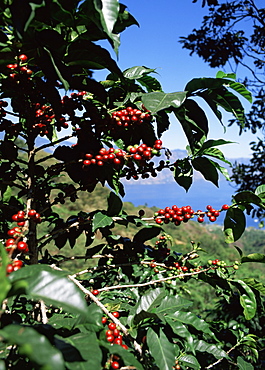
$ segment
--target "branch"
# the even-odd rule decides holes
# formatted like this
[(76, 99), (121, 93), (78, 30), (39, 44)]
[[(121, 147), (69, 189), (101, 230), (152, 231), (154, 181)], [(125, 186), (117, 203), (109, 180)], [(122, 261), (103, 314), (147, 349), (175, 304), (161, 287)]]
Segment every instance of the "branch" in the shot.
[(74, 135), (70, 135), (66, 136), (53, 142), (48, 143), (41, 146), (37, 148), (35, 148), (35, 153), (48, 147), (53, 146), (57, 144), (70, 138), (74, 137)]
[[(113, 316), (111, 312), (101, 303), (99, 299), (94, 296), (91, 291), (85, 288), (78, 280), (73, 277), (76, 275), (68, 275), (68, 277), (75, 285), (99, 307), (100, 307), (103, 312), (118, 326), (120, 327), (120, 329), (128, 339), (132, 341), (134, 346), (135, 350), (142, 354), (142, 350), (140, 345), (131, 336), (128, 330), (117, 318)], [(61, 269), (55, 266), (56, 265), (51, 265), (51, 267), (57, 270), (61, 270)]]
[[(221, 362), (222, 362), (225, 357), (222, 357), (222, 358), (211, 364), (204, 369), (209, 369), (213, 368), (213, 367)], [(238, 343), (235, 345), (226, 352), (227, 355), (237, 347), (240, 343)]]

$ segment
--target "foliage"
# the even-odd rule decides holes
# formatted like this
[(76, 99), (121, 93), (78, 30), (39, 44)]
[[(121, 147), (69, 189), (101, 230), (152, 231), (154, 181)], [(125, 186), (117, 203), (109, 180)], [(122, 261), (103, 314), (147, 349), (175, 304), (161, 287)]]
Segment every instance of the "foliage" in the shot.
[[(1, 143), (1, 197), (0, 220), (1, 286), (0, 367), (19, 369), (141, 369), (217, 368), (225, 363), (226, 368), (262, 368), (264, 336), (262, 332), (264, 284), (252, 277), (245, 279), (235, 276), (240, 265), (248, 262), (264, 263), (263, 253), (246, 254), (237, 246), (241, 261), (226, 262), (217, 258), (202, 262), (203, 248), (192, 240), (190, 251), (181, 254), (175, 250), (174, 241), (163, 227), (185, 227), (195, 216), (200, 224), (206, 216), (213, 223), (221, 212), (225, 212), (224, 235), (227, 243), (238, 241), (245, 229), (245, 213), (256, 207), (264, 207), (264, 186), (259, 186), (254, 192), (246, 191), (236, 194), (231, 205), (224, 205), (215, 211), (209, 204), (205, 210), (194, 211), (191, 206), (167, 207), (147, 216), (142, 209), (136, 214), (126, 213), (121, 198), (125, 192), (122, 179), (156, 176), (158, 171), (169, 168), (178, 184), (188, 191), (192, 183), (193, 169), (201, 172), (205, 179), (218, 186), (219, 173), (228, 178), (227, 170), (219, 164), (228, 162), (218, 147), (227, 143), (224, 139), (212, 140), (207, 138), (209, 125), (205, 112), (196, 101), (196, 97), (203, 98), (222, 123), (222, 109), (231, 113), (243, 126), (244, 114), (241, 98), (252, 99), (245, 86), (235, 81), (235, 75), (218, 73), (216, 78), (197, 78), (187, 83), (184, 92), (164, 92), (152, 69), (137, 65), (122, 72), (108, 51), (95, 42), (106, 39), (117, 53), (120, 33), (137, 22), (117, 0), (91, 1), (25, 1), (23, 8), (18, 0), (1, 3), (0, 77), (1, 81), (0, 126), (3, 136)], [(236, 317), (225, 313), (217, 319), (214, 311), (208, 316), (193, 309), (192, 297), (187, 298), (185, 286), (189, 285), (208, 285), (230, 305), (236, 300), (240, 314)], [(174, 113), (188, 138), (187, 157), (171, 163), (169, 150), (163, 147), (161, 137), (170, 126), (169, 113)], [(91, 199), (99, 185), (111, 188), (98, 209)], [(108, 69), (106, 80), (99, 82), (91, 78), (94, 69)], [(84, 261), (81, 271), (70, 272), (65, 264), (76, 259)], [(163, 151), (169, 159), (156, 166), (151, 159)], [(133, 232), (125, 236), (116, 232), (117, 226), (125, 228), (131, 225)], [(77, 208), (59, 208), (67, 202), (78, 202)], [(73, 259), (63, 254), (67, 244), (73, 251)], [(69, 138), (77, 139), (72, 146), (66, 145)], [(81, 246), (82, 255), (74, 253), (77, 245)], [(45, 144), (39, 144), (40, 137), (46, 139)], [(59, 133), (67, 128), (67, 135)]]
[[(230, 125), (238, 122), (240, 133), (249, 130), (254, 134), (263, 129), (264, 125), (264, 38), (264, 21), (265, 9), (261, 7), (253, 0), (247, 0), (223, 1), (215, 0), (213, 1), (207, 1), (208, 9), (208, 13), (204, 18), (201, 27), (192, 31), (188, 36), (181, 37), (180, 41), (185, 49), (190, 50), (191, 54), (195, 53), (205, 61), (212, 67), (218, 67), (227, 65), (234, 66), (235, 71), (240, 64), (246, 71), (246, 77), (244, 82), (252, 92), (254, 99), (252, 107), (246, 116), (245, 122), (243, 126), (237, 119), (230, 119)], [(250, 143), (253, 154), (249, 164), (238, 164), (234, 166), (232, 178), (238, 186), (238, 191), (250, 190), (254, 192), (256, 187), (264, 183), (264, 138), (258, 138), (256, 142)], [(264, 218), (264, 212), (261, 208), (250, 213), (253, 217)], [(203, 7), (207, 3), (203, 1)]]

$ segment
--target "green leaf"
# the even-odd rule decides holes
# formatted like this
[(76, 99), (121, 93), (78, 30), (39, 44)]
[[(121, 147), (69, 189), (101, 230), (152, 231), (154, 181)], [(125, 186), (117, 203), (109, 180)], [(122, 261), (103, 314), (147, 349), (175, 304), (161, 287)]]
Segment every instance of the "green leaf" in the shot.
[(194, 347), (196, 351), (202, 352), (206, 352), (211, 354), (216, 358), (218, 359), (223, 358), (227, 358), (229, 357), (224, 350), (220, 348), (214, 344), (205, 342), (204, 340), (194, 340)]
[(216, 74), (216, 78), (227, 78), (234, 79), (235, 81), (236, 77), (236, 74), (234, 73), (230, 73), (226, 74), (226, 73), (222, 71), (218, 71)]
[(181, 161), (181, 166), (179, 166), (175, 167), (174, 172), (174, 178), (178, 185), (179, 185), (185, 189), (187, 192), (192, 184), (193, 178), (193, 169), (188, 159)]
[(142, 95), (142, 101), (146, 109), (150, 110), (153, 114), (160, 111), (161, 110), (167, 109), (172, 107), (177, 108), (178, 108), (182, 105), (186, 98), (186, 92), (165, 93), (161, 92), (150, 92), (152, 93), (147, 93)]
[[(239, 288), (240, 296), (240, 303), (244, 310), (243, 313), (245, 317), (246, 320), (250, 320), (255, 316), (257, 308), (257, 304), (255, 294), (251, 288), (242, 280), (233, 280), (235, 281), (231, 281), (231, 283)], [(242, 292), (243, 289), (243, 294)]]
[(191, 160), (192, 164), (195, 170), (199, 171), (204, 177), (206, 180), (210, 181), (218, 187), (218, 173), (216, 169), (216, 167), (212, 161), (205, 157), (198, 157)]
[(257, 290), (262, 294), (265, 295), (265, 284), (262, 283), (253, 278), (244, 278), (246, 279), (242, 279), (247, 285)]
[(172, 370), (172, 366), (174, 365), (175, 361), (175, 352), (173, 343), (170, 342), (162, 330), (161, 328), (158, 336), (155, 331), (150, 327), (147, 332), (147, 344), (150, 352), (155, 361), (155, 363), (159, 369), (168, 370)]
[(185, 366), (190, 367), (193, 369), (200, 369), (201, 367), (195, 356), (189, 355), (184, 355), (179, 357), (179, 361)]
[(138, 81), (142, 86), (146, 87), (147, 91), (149, 92), (158, 91), (162, 91), (162, 89), (161, 85), (157, 79), (151, 76), (145, 75), (144, 76), (138, 79)]
[(103, 227), (111, 226), (113, 225), (113, 221), (112, 217), (110, 217), (104, 213), (103, 213), (99, 211), (94, 214), (94, 215), (92, 223), (92, 230), (93, 232), (100, 228), (105, 228)]
[(8, 203), (10, 200), (12, 196), (12, 192), (13, 193), (12, 189), (9, 185), (7, 186), (6, 187), (5, 191), (1, 191), (2, 195), (2, 202), (4, 203)]
[(132, 80), (136, 79), (140, 79), (152, 72), (155, 72), (155, 69), (148, 68), (143, 66), (136, 66), (125, 70), (123, 73), (124, 77)]
[(116, 41), (115, 36), (113, 33), (113, 29), (118, 18), (119, 10), (119, 2), (116, 0), (93, 0), (96, 11), (99, 13), (101, 25), (103, 30), (117, 46), (117, 39)]
[(109, 196), (108, 197), (108, 204), (107, 215), (111, 217), (113, 216), (117, 216), (121, 213), (123, 204), (122, 201), (119, 196), (117, 196), (114, 192), (110, 192)]
[(239, 208), (230, 207), (226, 213), (226, 214), (224, 222), (224, 227), (225, 241), (228, 243), (232, 243), (236, 241), (240, 238), (244, 231), (246, 226), (246, 221), (245, 216), (243, 211)]
[(257, 187), (255, 191), (255, 195), (259, 196), (264, 202), (265, 200), (265, 185), (261, 185)]
[(177, 311), (174, 313), (170, 313), (169, 316), (170, 317), (175, 320), (179, 321), (182, 323), (192, 326), (198, 330), (210, 335), (210, 336), (214, 337), (214, 335), (209, 326), (206, 322), (198, 317), (198, 316), (191, 312)]
[(57, 75), (59, 80), (61, 81), (63, 85), (65, 90), (67, 91), (68, 90), (70, 86), (69, 87), (69, 82), (64, 78), (58, 66), (57, 65), (55, 60), (51, 52), (47, 47), (43, 47), (43, 48), (47, 53), (50, 59), (51, 63), (52, 64), (55, 71)]
[(138, 243), (144, 243), (144, 242), (153, 238), (160, 234), (162, 229), (161, 228), (160, 226), (150, 225), (149, 225), (144, 228), (143, 228), (138, 232), (135, 235), (133, 239), (133, 242)]
[(180, 322), (171, 319), (170, 317), (166, 316), (165, 319), (168, 324), (170, 326), (174, 333), (178, 335), (179, 337), (184, 338), (187, 342), (189, 350), (193, 352), (195, 354), (194, 346), (193, 343), (193, 339), (192, 335), (187, 328), (187, 327)]
[(253, 253), (242, 257), (241, 261), (242, 263), (247, 262), (254, 262), (265, 263), (265, 255), (263, 254), (257, 253)]
[(89, 369), (98, 370), (102, 369), (101, 361), (102, 363), (102, 352), (99, 346), (99, 342), (95, 333), (87, 332), (85, 333), (79, 333), (63, 339), (69, 345), (67, 346), (62, 346), (61, 350), (65, 357), (67, 366), (67, 369), (74, 370), (85, 370)]
[(191, 355), (186, 355), (186, 354), (179, 357), (179, 361), (185, 366), (189, 367), (193, 369), (199, 369), (201, 368), (199, 363), (195, 357)]
[(141, 311), (152, 312), (153, 309), (160, 304), (165, 297), (166, 293), (164, 290), (165, 289), (157, 288), (155, 289), (151, 289), (146, 292), (141, 298), (139, 302), (136, 306), (136, 312), (137, 314), (141, 312)]
[(0, 336), (8, 343), (17, 345), (19, 348), (19, 353), (38, 365), (43, 367), (43, 369), (46, 365), (48, 369), (54, 369), (63, 370), (65, 369), (64, 362), (61, 352), (54, 347), (50, 342), (44, 335), (40, 334), (35, 330), (33, 328), (20, 325), (7, 325), (4, 329), (0, 330)]
[(2, 304), (3, 300), (6, 298), (7, 294), (10, 289), (11, 285), (6, 275), (6, 268), (8, 264), (9, 260), (8, 261), (8, 256), (4, 247), (0, 241), (0, 258), (1, 262), (0, 269), (0, 304)]
[(248, 203), (252, 203), (259, 206), (261, 205), (261, 200), (259, 196), (250, 191), (242, 191), (238, 193), (234, 196), (234, 199), (235, 203), (240, 204)]
[(65, 311), (82, 315), (83, 317), (87, 315), (87, 305), (84, 298), (84, 294), (80, 290), (72, 281), (70, 281), (64, 272), (55, 270), (47, 265), (29, 265), (31, 266), (26, 266), (9, 275), (9, 281), (13, 284), (23, 282), (24, 293), (33, 299), (43, 299), (47, 304), (51, 304), (57, 307), (62, 307)]
[(238, 356), (237, 359), (237, 363), (239, 370), (254, 370), (254, 369), (253, 365), (248, 362), (245, 361), (242, 357)]
[(158, 308), (157, 306), (156, 313), (159, 314), (168, 314), (173, 313), (181, 309), (182, 308), (187, 308), (191, 306), (192, 304), (192, 302), (178, 295), (176, 296), (166, 296), (162, 301), (162, 302)]

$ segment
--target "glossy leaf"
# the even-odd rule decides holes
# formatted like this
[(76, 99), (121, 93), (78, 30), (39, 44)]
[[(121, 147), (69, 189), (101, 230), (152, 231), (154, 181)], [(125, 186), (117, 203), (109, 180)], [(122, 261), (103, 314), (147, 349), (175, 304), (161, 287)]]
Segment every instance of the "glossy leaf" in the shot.
[(212, 161), (205, 157), (198, 157), (191, 160), (192, 164), (195, 170), (199, 171), (204, 177), (206, 180), (210, 181), (218, 187), (218, 171), (217, 173), (216, 167)]
[(147, 93), (142, 96), (142, 101), (146, 109), (150, 110), (153, 114), (162, 110), (172, 108), (178, 108), (182, 105), (186, 98), (186, 93), (184, 92), (167, 93), (159, 92), (150, 92), (152, 93)]
[(144, 75), (144, 76), (138, 79), (138, 82), (147, 89), (147, 92), (160, 91), (162, 91), (162, 89), (161, 85), (157, 79), (153, 77), (148, 75)]
[(245, 216), (242, 210), (239, 208), (230, 207), (226, 213), (225, 219), (224, 222), (224, 227), (225, 241), (228, 243), (232, 243), (236, 241), (240, 238), (244, 231), (246, 226), (246, 221)]
[(39, 366), (43, 366), (52, 369), (65, 370), (64, 361), (61, 352), (54, 347), (46, 337), (30, 327), (18, 325), (7, 325), (4, 329), (0, 330), (0, 336), (6, 341), (10, 344), (13, 344), (18, 346), (20, 354), (26, 356), (31, 361)]
[(255, 195), (259, 196), (263, 201), (264, 203), (265, 201), (265, 185), (261, 185), (257, 187), (255, 191)]
[(208, 324), (203, 320), (198, 317), (198, 316), (191, 312), (177, 311), (174, 313), (170, 313), (169, 316), (170, 317), (175, 320), (179, 321), (184, 324), (190, 325), (197, 329), (198, 330), (210, 335), (210, 336), (214, 336)]
[(100, 228), (103, 228), (107, 226), (111, 226), (113, 223), (113, 219), (104, 213), (100, 212), (96, 212), (93, 218), (92, 225), (92, 230), (93, 232)]
[(193, 178), (193, 169), (188, 160), (187, 160), (185, 164), (185, 168), (175, 167), (174, 172), (174, 178), (178, 185), (179, 185), (185, 189), (187, 192), (192, 184)]
[(249, 286), (260, 292), (263, 295), (265, 295), (265, 284), (262, 283), (253, 278), (246, 278), (241, 280), (245, 281), (243, 282), (245, 283)]
[(254, 262), (265, 263), (265, 256), (264, 254), (256, 253), (252, 253), (242, 257), (241, 261), (242, 263), (247, 262)]
[(239, 370), (254, 370), (254, 368), (252, 364), (248, 362), (247, 362), (240, 356), (238, 356), (237, 359), (237, 363)]
[(194, 343), (194, 347), (196, 351), (202, 352), (206, 352), (211, 354), (216, 358), (218, 359), (223, 358), (228, 358), (228, 356), (224, 350), (220, 348), (216, 345), (211, 343), (208, 343), (203, 340), (195, 340)]
[(161, 227), (148, 225), (136, 233), (133, 239), (134, 242), (137, 243), (143, 243), (148, 240), (150, 240), (155, 237), (159, 235), (161, 232)]
[(172, 366), (174, 365), (175, 359), (175, 352), (173, 343), (170, 342), (162, 330), (161, 328), (159, 332), (159, 336), (151, 327), (147, 331), (147, 344), (150, 352), (155, 361), (155, 363), (159, 369), (168, 370), (172, 370)]
[(143, 66), (136, 66), (125, 70), (123, 73), (124, 77), (129, 79), (134, 80), (140, 79), (149, 74), (152, 72), (155, 72), (155, 69), (148, 68)]
[(185, 366), (189, 367), (196, 370), (201, 368), (199, 363), (195, 357), (191, 355), (183, 355), (179, 357), (179, 361)]
[(165, 319), (167, 323), (168, 324), (169, 324), (174, 333), (178, 336), (185, 339), (187, 341), (187, 345), (190, 351), (195, 355), (194, 342), (192, 334), (189, 331), (185, 325), (180, 322), (177, 321), (170, 318), (171, 317), (166, 316)]
[(239, 204), (250, 203), (261, 206), (261, 200), (259, 196), (250, 191), (242, 191), (234, 195), (234, 199), (235, 203)]
[(67, 368), (73, 370), (82, 370), (89, 369), (102, 370), (101, 360), (102, 362), (102, 352), (99, 346), (96, 334), (89, 332), (85, 333), (80, 333), (76, 334), (64, 339), (66, 343), (71, 345), (72, 349), (68, 347), (62, 348), (62, 352), (65, 352)]
[(164, 298), (166, 294), (164, 290), (160, 288), (155, 288), (157, 289), (151, 289), (146, 292), (141, 298), (139, 302), (136, 306), (136, 313), (140, 313), (143, 309), (143, 311), (152, 312), (152, 310), (160, 304)]
[(93, 0), (94, 5), (99, 14), (102, 28), (105, 33), (115, 42), (113, 43), (117, 45), (117, 43), (115, 37), (115, 36), (112, 32), (118, 17), (119, 11), (119, 2), (116, 0)]
[(157, 307), (156, 311), (157, 315), (158, 313), (163, 315), (173, 313), (183, 308), (187, 308), (191, 306), (192, 304), (192, 302), (178, 295), (176, 296), (167, 296), (163, 299), (161, 304)]
[(33, 299), (43, 299), (47, 304), (51, 304), (57, 307), (61, 307), (68, 312), (76, 313), (84, 317), (87, 315), (87, 306), (83, 294), (73, 282), (69, 280), (65, 272), (55, 270), (47, 265), (30, 265), (32, 266), (27, 266), (17, 271), (9, 276), (9, 280), (12, 285), (21, 281), (25, 283), (23, 286), (24, 288), (24, 293)]
[(238, 287), (240, 294), (240, 303), (243, 308), (243, 312), (246, 320), (250, 320), (255, 316), (257, 308), (257, 304), (255, 294), (251, 288), (251, 287), (246, 284), (243, 280), (235, 280), (230, 282), (232, 283), (232, 284)]
[(118, 216), (122, 210), (123, 203), (119, 196), (114, 193), (115, 192), (110, 192), (109, 196), (108, 197), (108, 205), (107, 212), (108, 216), (112, 217), (113, 216)]

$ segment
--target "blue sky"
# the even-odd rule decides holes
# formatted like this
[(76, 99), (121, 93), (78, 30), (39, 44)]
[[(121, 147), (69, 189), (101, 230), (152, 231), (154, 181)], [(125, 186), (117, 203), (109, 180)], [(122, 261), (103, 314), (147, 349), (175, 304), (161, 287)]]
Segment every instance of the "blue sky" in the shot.
[[(199, 27), (207, 9), (201, 7), (201, 0), (194, 4), (191, 0), (168, 0), (162, 1), (154, 0), (150, 1), (142, 0), (124, 0), (123, 4), (127, 5), (129, 11), (137, 20), (141, 27), (131, 26), (121, 34), (121, 44), (119, 52), (118, 64), (122, 70), (138, 65), (143, 65), (152, 68), (156, 68), (158, 78), (165, 92), (182, 91), (189, 80), (195, 77), (214, 77), (218, 69), (212, 69), (196, 55), (190, 56), (188, 51), (182, 48), (178, 37), (188, 35), (194, 28)], [(220, 148), (228, 158), (247, 157), (251, 155), (248, 143), (256, 138), (248, 132), (238, 136), (238, 126), (227, 128), (226, 134), (216, 118), (202, 101), (201, 106), (205, 108), (210, 122), (210, 129), (209, 138), (214, 139), (222, 138), (239, 143), (226, 145)], [(187, 142), (180, 125), (173, 116), (170, 130), (162, 137), (164, 145), (172, 149), (185, 149)], [(101, 71), (94, 74), (95, 78), (103, 79), (108, 71)], [(243, 79), (246, 71), (238, 70), (237, 77)], [(224, 112), (224, 123), (232, 117)], [(250, 107), (250, 103), (242, 100), (247, 111)], [(224, 68), (224, 72), (231, 72), (231, 68)], [(116, 58), (113, 52), (112, 57)]]

